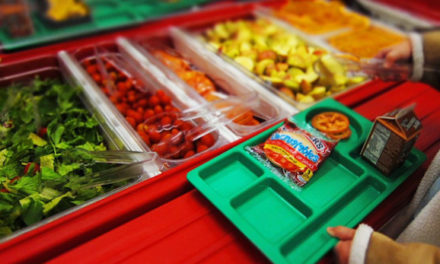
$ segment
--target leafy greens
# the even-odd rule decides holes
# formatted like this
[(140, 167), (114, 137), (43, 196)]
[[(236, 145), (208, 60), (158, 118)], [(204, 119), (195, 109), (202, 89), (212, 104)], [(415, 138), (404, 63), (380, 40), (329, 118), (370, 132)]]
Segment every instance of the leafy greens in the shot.
[(0, 237), (5, 236), (19, 229), (38, 222), (44, 218), (52, 215), (84, 202), (118, 186), (122, 183), (90, 188), (81, 188), (81, 183), (87, 182), (88, 177), (95, 171), (106, 168), (106, 164), (95, 164), (86, 157), (76, 157), (79, 159), (67, 159), (63, 157), (62, 153), (69, 150), (80, 148), (93, 151), (101, 151), (106, 150), (104, 140), (100, 133), (98, 121), (83, 107), (79, 99), (77, 90), (53, 79), (43, 80), (36, 78), (30, 85), (14, 85), (0, 90)]

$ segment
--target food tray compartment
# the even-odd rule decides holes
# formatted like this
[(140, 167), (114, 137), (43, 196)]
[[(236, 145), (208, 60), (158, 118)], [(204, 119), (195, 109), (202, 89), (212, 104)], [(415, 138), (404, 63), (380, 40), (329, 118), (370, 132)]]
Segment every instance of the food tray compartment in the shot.
[(347, 8), (342, 4), (338, 2), (331, 2), (320, 0), (315, 0), (311, 1), (289, 1), (284, 5), (278, 8), (271, 9), (261, 9), (261, 11), (265, 12), (285, 21), (300, 32), (317, 37), (322, 37), (355, 28), (357, 29), (365, 27), (369, 25), (369, 18), (363, 15), (353, 11)]
[[(316, 28), (321, 34), (314, 34), (303, 27), (295, 25), (281, 9), (281, 11), (262, 8), (257, 10), (263, 14), (276, 16), (274, 20), (281, 24), (284, 24), (293, 29), (295, 33), (306, 39), (310, 39), (317, 45), (337, 54), (346, 53), (354, 55), (360, 58), (373, 58), (381, 49), (398, 43), (404, 40), (404, 33), (396, 27), (365, 16), (340, 5), (339, 3), (316, 0), (318, 1), (295, 2), (291, 5), (305, 5), (309, 9), (314, 5), (318, 10), (320, 5), (328, 5), (333, 6), (332, 11), (324, 10), (330, 16), (334, 16), (334, 10), (340, 9), (340, 12), (347, 14), (347, 17), (341, 15), (341, 22), (345, 19), (352, 19), (352, 21), (345, 23), (347, 27), (324, 32), (319, 31), (324, 27), (322, 24), (330, 24), (330, 28), (338, 23), (333, 23), (334, 19), (328, 19), (320, 24), (314, 21)], [(298, 23), (312, 23), (306, 19), (308, 10), (301, 13), (302, 9), (297, 9), (301, 15), (300, 18), (290, 18), (294, 20), (299, 19)], [(354, 34), (358, 38), (353, 38)], [(340, 46), (341, 44), (346, 46)]]
[[(356, 87), (365, 80), (365, 77), (357, 76), (346, 76), (347, 78), (337, 78), (332, 75), (330, 79), (316, 73), (314, 61), (325, 53), (324, 44), (321, 40), (308, 37), (304, 34), (299, 34), (297, 30), (265, 13), (255, 10), (246, 15), (237, 16), (227, 20), (223, 19), (212, 20), (201, 24), (195, 24), (184, 28), (185, 33), (197, 39), (203, 46), (240, 70), (240, 76), (244, 75), (256, 81), (262, 86), (276, 94), (297, 108), (302, 109), (309, 107), (323, 98), (330, 96), (335, 96), (345, 92), (352, 88)], [(265, 50), (270, 46), (271, 51), (276, 50), (279, 54), (267, 54), (267, 50), (254, 52), (253, 47), (249, 52), (248, 42), (244, 41), (236, 45), (229, 39), (238, 33), (230, 35), (227, 31), (228, 26), (233, 33), (234, 27), (243, 27), (247, 30), (240, 29), (241, 33), (245, 39), (254, 34), (258, 40), (252, 40), (256, 49), (261, 49), (265, 45)], [(205, 39), (204, 35), (211, 35), (211, 39), (218, 38), (222, 41), (227, 39), (223, 45), (231, 45), (227, 48), (209, 42)], [(264, 31), (272, 37), (271, 44), (262, 37), (262, 33), (254, 33), (259, 30)], [(264, 57), (271, 59), (276, 58), (277, 63), (266, 63)], [(288, 51), (293, 46), (299, 43), (295, 51)], [(274, 39), (277, 35), (280, 36), (278, 45)], [(245, 27), (241, 21), (245, 21), (251, 25)], [(280, 51), (288, 55), (281, 55)], [(251, 54), (244, 55), (247, 51)], [(314, 90), (317, 86), (321, 89)], [(255, 31), (253, 34), (250, 28)]]
[[(72, 89), (76, 87), (80, 88), (79, 95), (82, 105), (88, 112), (99, 124), (100, 133), (104, 139), (103, 141), (109, 150), (122, 150), (137, 151), (129, 145), (125, 145), (119, 134), (115, 130), (114, 123), (104, 123), (109, 121), (102, 115), (102, 109), (96, 107), (96, 105), (89, 101), (89, 97), (85, 95), (84, 88), (79, 84), (65, 78), (64, 66), (60, 64), (55, 56), (47, 56), (38, 58), (31, 60), (20, 61), (12, 64), (5, 64), (0, 67), (0, 87), (3, 89), (14, 85), (21, 84), (25, 85), (31, 83), (37, 76), (40, 80), (55, 79), (59, 80), (65, 84), (69, 84)], [(101, 200), (115, 193), (122, 191), (135, 184), (150, 177), (154, 176), (148, 169), (156, 166), (156, 155), (151, 155), (152, 159), (143, 163), (142, 168), (138, 173), (137, 177), (123, 183), (108, 185), (107, 190), (103, 193), (99, 194), (99, 192), (87, 199), (82, 203), (66, 209), (58, 209), (58, 211), (52, 212), (50, 216), (46, 217), (39, 221), (13, 232), (12, 234), (2, 237), (0, 242), (6, 242), (62, 217), (70, 214), (86, 206)], [(39, 134), (39, 136), (49, 142), (45, 134)], [(8, 192), (8, 189), (3, 189), (3, 193)], [(36, 159), (32, 161), (39, 163)], [(56, 184), (51, 187), (55, 189)], [(82, 135), (78, 132), (78, 137)], [(60, 191), (61, 194), (66, 191)]]
[(312, 178), (304, 187), (300, 188), (280, 178), (244, 148), (263, 143), (282, 123), (239, 145), (188, 173), (187, 179), (200, 191), (227, 217), (274, 263), (314, 263), (336, 244), (336, 240), (327, 234), (326, 230), (328, 226), (342, 225), (352, 227), (356, 225), (422, 164), (425, 158), (424, 154), (414, 148), (403, 166), (389, 176), (385, 176), (360, 157), (359, 142), (364, 142), (372, 125), (370, 121), (332, 99), (325, 100), (290, 118), (301, 127), (310, 122), (311, 117), (320, 112), (331, 111), (340, 112), (350, 118), (350, 129), (355, 132), (349, 139), (341, 140), (326, 161), (321, 165)]
[[(396, 28), (373, 19), (370, 19), (371, 21), (368, 27), (357, 29), (353, 29), (323, 38), (323, 41), (333, 50), (338, 53), (346, 53), (354, 55), (360, 58), (372, 58), (379, 53), (382, 49), (402, 42), (406, 38), (403, 32)], [(341, 43), (347, 45), (346, 47), (337, 46)], [(345, 44), (350, 42), (350, 45)], [(356, 36), (356, 38), (352, 36)]]
[[(74, 26), (74, 25), (88, 22), (92, 21), (90, 7), (81, 0), (82, 5), (78, 5), (78, 2), (76, 2), (76, 8), (83, 8), (84, 15), (79, 13), (74, 16), (69, 17), (71, 18), (62, 19), (58, 21), (49, 15), (51, 7), (51, 3), (47, 0), (36, 0), (37, 10), (38, 15), (42, 22), (43, 22), (48, 26), (52, 28), (59, 28), (69, 26)], [(60, 10), (57, 11), (60, 12)]]
[[(170, 132), (172, 130), (158, 124), (167, 113), (174, 113), (198, 106), (198, 102), (194, 100), (183, 91), (176, 91), (169, 82), (158, 72), (148, 73), (144, 71), (138, 70), (136, 62), (130, 60), (128, 55), (114, 43), (108, 43), (96, 46), (92, 46), (81, 48), (71, 53), (71, 57), (74, 57), (75, 63), (84, 76), (86, 76), (86, 80), (91, 83), (90, 87), (102, 95), (106, 94), (104, 100), (112, 110), (113, 114), (124, 123), (124, 127), (131, 132), (144, 151), (156, 151), (160, 157), (165, 169), (179, 165), (200, 154), (218, 147), (228, 142), (221, 133), (226, 129), (222, 127), (210, 133), (212, 140), (207, 147), (199, 148), (202, 144), (200, 138), (193, 142), (191, 148), (196, 153), (192, 156), (185, 158), (184, 149), (179, 147), (174, 153), (178, 152), (178, 156), (169, 158), (168, 153), (169, 147), (165, 150), (159, 147), (164, 145), (154, 140), (147, 127), (143, 129), (144, 135), (139, 134), (139, 124), (145, 124), (151, 127), (153, 124), (157, 126), (157, 132), (161, 133), (161, 138), (165, 135), (161, 132)], [(105, 85), (99, 78), (106, 78), (106, 73), (114, 71), (118, 76), (113, 82), (112, 88)], [(129, 92), (124, 92), (124, 88), (119, 87), (119, 83), (126, 83), (127, 80), (131, 81), (130, 85), (126, 86), (126, 89), (136, 90), (134, 98), (129, 101), (121, 101), (121, 97), (128, 99)], [(209, 116), (186, 121), (196, 127), (203, 126), (209, 120)], [(87, 70), (90, 65), (89, 62), (96, 66), (96, 72), (92, 75), (101, 75), (101, 77), (91, 77)], [(161, 98), (162, 95), (170, 99), (165, 103), (161, 99), (154, 103), (152, 97)], [(128, 104), (128, 110), (121, 110), (120, 104)], [(108, 68), (107, 64), (111, 66), (111, 70), (102, 72), (103, 67)], [(159, 117), (161, 120), (150, 121), (155, 117)], [(134, 115), (133, 111), (138, 112), (143, 112), (139, 115)], [(136, 106), (136, 109), (130, 109), (130, 105)], [(99, 62), (96, 61), (96, 57), (100, 58)], [(98, 78), (99, 82), (91, 78)], [(142, 101), (148, 101), (144, 105)], [(164, 85), (164, 82), (171, 85)], [(156, 148), (153, 144), (159, 145)], [(111, 89), (115, 89), (112, 94)], [(146, 139), (145, 133), (149, 139)]]
[[(190, 86), (186, 90), (193, 89), (198, 93), (199, 100), (205, 103), (228, 98), (235, 95), (244, 97), (246, 93), (253, 93), (238, 83), (232, 82), (230, 78), (210, 65), (208, 65), (200, 54), (192, 53), (184, 53), (185, 49), (181, 47), (181, 43), (175, 44), (173, 39), (168, 35), (139, 39), (135, 39), (131, 42), (152, 60), (171, 79), (181, 82), (180, 86)], [(228, 124), (228, 126), (232, 131), (239, 136), (244, 136), (258, 130), (283, 118), (287, 117), (287, 113), (283, 113), (277, 106), (272, 104), (262, 96), (258, 96), (258, 101), (252, 109), (242, 117)], [(167, 63), (171, 64), (171, 67), (167, 67)]]

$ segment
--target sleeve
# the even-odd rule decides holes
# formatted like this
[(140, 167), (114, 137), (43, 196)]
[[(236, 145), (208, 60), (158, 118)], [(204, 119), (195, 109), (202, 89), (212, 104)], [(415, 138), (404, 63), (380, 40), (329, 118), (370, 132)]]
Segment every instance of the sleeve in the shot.
[(361, 264), (365, 263), (366, 255), (370, 240), (370, 238), (373, 232), (373, 229), (369, 226), (364, 224), (360, 224), (356, 231), (352, 244), (350, 252), (349, 260), (349, 264)]
[(401, 244), (394, 241), (386, 236), (376, 232), (374, 232), (371, 237), (366, 256), (365, 264), (382, 263), (394, 264), (401, 263), (425, 263), (429, 264), (434, 263), (440, 263), (440, 249), (434, 246), (428, 244), (416, 243)]
[(440, 30), (436, 30), (436, 31), (427, 32), (423, 33), (422, 37), (423, 41), (423, 50), (425, 58), (425, 64), (428, 66), (434, 67), (436, 66), (440, 66)]
[(436, 30), (434, 31), (426, 32), (421, 35), (412, 32), (409, 36), (411, 41), (412, 49), (412, 55), (414, 67), (413, 68), (413, 74), (410, 80), (416, 81), (420, 80), (433, 86), (439, 88), (440, 86), (440, 73), (434, 72), (428, 70), (424, 70), (423, 67), (430, 68), (435, 70), (440, 68), (440, 30)]

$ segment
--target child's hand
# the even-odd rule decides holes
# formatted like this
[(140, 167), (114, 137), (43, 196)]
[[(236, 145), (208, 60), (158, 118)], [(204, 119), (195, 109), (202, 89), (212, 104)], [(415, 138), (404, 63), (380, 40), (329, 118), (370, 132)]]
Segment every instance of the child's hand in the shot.
[(407, 61), (411, 58), (412, 52), (412, 47), (411, 43), (409, 39), (407, 39), (401, 43), (386, 48), (380, 51), (376, 56), (376, 58), (382, 59), (386, 60), (385, 61), (384, 67), (387, 68), (391, 67), (395, 62), (400, 61)]
[(336, 227), (329, 227), (327, 228), (327, 232), (332, 236), (336, 238), (341, 239), (340, 240), (334, 249), (336, 253), (338, 260), (339, 263), (344, 264), (348, 263), (349, 261), (350, 252), (353, 240), (356, 230), (342, 226), (338, 226)]

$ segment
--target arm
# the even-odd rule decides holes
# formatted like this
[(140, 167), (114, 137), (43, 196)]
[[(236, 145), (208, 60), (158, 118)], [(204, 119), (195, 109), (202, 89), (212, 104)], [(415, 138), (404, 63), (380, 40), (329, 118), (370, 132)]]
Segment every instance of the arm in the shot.
[(415, 243), (401, 244), (394, 241), (388, 237), (379, 233), (374, 232), (371, 237), (367, 254), (366, 255), (366, 263), (388, 263), (392, 264), (396, 263), (424, 263), (428, 264), (433, 263), (440, 263), (440, 249), (432, 245), (420, 243)]
[(342, 240), (336, 245), (335, 250), (338, 257), (339, 263), (387, 263), (391, 264), (406, 263), (440, 263), (440, 249), (434, 246), (426, 244), (418, 243), (400, 244), (385, 236), (377, 232), (373, 232), (371, 228), (366, 225), (361, 224), (357, 230), (352, 229), (340, 226), (328, 229), (329, 234)]
[(437, 87), (440, 87), (440, 74), (437, 72), (433, 72), (428, 70), (424, 70), (424, 67), (433, 69), (438, 71), (440, 68), (440, 30), (426, 32), (422, 34), (414, 33), (410, 33), (407, 39), (406, 39), (401, 43), (384, 49), (376, 55), (377, 58), (381, 58), (385, 60), (384, 67), (389, 67), (397, 62), (408, 62), (412, 61), (413, 66), (411, 80), (416, 81), (422, 81)]

